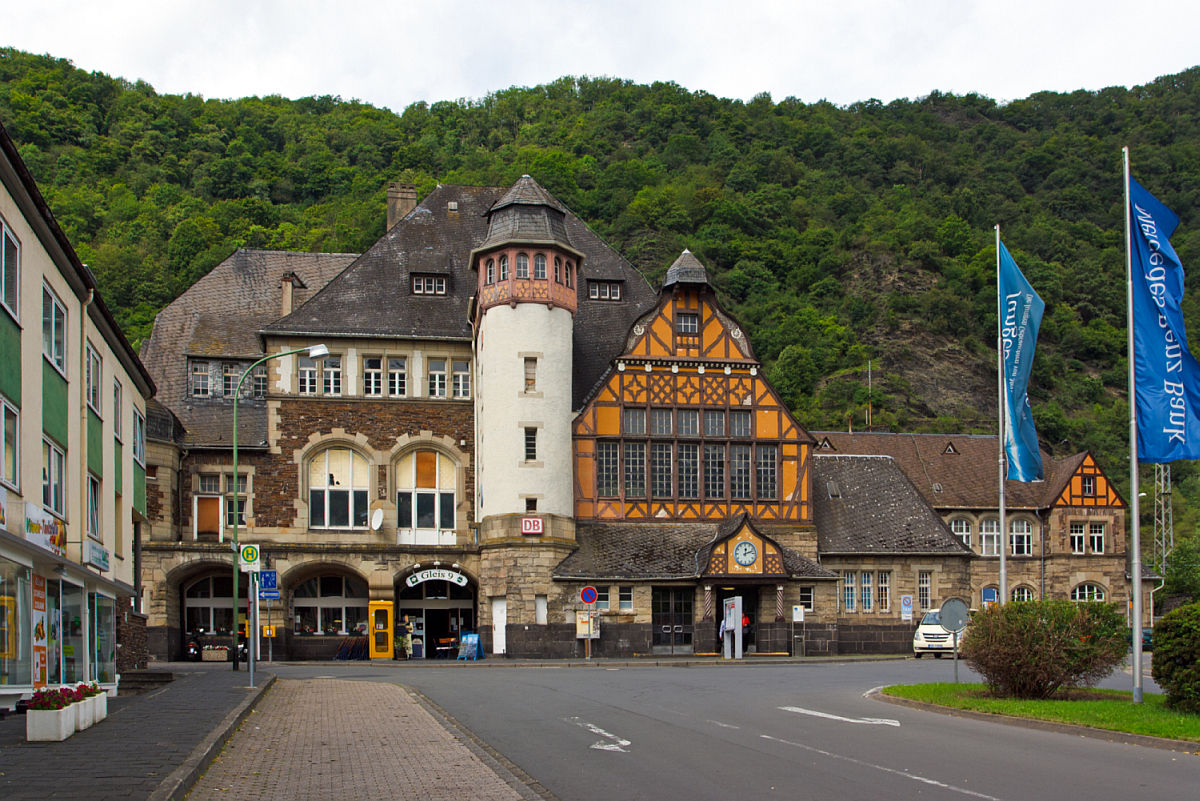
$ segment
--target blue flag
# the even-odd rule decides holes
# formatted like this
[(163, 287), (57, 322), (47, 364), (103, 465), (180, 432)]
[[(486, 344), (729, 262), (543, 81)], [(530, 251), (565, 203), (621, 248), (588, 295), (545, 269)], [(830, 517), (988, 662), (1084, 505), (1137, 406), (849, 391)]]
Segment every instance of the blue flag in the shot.
[(1181, 307), (1184, 291), (1184, 271), (1169, 239), (1179, 222), (1179, 218), (1132, 178), (1130, 182), (1131, 256), (1133, 295), (1134, 359), (1139, 460), (1157, 463), (1200, 458), (1200, 366), (1189, 350)]
[(1008, 463), (1007, 480), (1029, 482), (1044, 479), (1043, 465), (1035, 426), (1027, 395), (1027, 389), (1035, 351), (1037, 337), (1045, 305), (1024, 276), (1004, 245), (999, 243), (999, 286), (1001, 309), (1001, 336), (1003, 345), (1004, 377), (1007, 404), (1004, 443)]

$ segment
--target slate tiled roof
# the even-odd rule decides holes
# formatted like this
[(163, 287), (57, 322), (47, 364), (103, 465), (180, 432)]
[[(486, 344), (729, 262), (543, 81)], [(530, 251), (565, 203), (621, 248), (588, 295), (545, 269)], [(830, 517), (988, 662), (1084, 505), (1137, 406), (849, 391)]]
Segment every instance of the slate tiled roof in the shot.
[[(619, 579), (642, 580), (690, 579), (699, 577), (706, 570), (712, 545), (729, 534), (730, 520), (724, 526), (714, 523), (605, 523), (579, 522), (575, 535), (580, 547), (556, 567), (553, 576), (558, 579)], [(830, 578), (833, 574), (794, 551), (783, 548), (785, 567), (791, 575), (799, 577)]]
[(156, 399), (152, 398), (146, 400), (146, 435), (148, 439), (170, 442), (181, 447), (185, 443), (186, 431), (176, 416)]
[[(286, 272), (294, 273), (307, 287), (294, 289), (293, 306), (304, 302), (354, 260), (356, 254), (330, 254), (238, 249), (158, 314), (151, 337), (142, 345), (141, 358), (158, 387), (158, 399), (174, 413), (187, 430), (189, 444), (229, 444), (232, 422), (232, 404), (218, 399), (192, 399), (188, 397), (187, 356), (251, 359), (264, 355), (258, 332), (265, 324), (278, 318), (281, 307), (281, 279)], [(246, 442), (256, 444), (266, 438), (265, 405), (239, 402), (239, 423), (248, 425)]]
[[(470, 268), (470, 252), (484, 243), (488, 230), (487, 211), (506, 195), (503, 187), (445, 186), (435, 189), (342, 274), (309, 301), (287, 317), (263, 326), (264, 333), (279, 334), (455, 339), (470, 342), (472, 334), (468, 318), (468, 300), (476, 292), (477, 276)], [(585, 254), (578, 281), (579, 306), (574, 325), (573, 372), (573, 408), (581, 408), (584, 397), (620, 350), (625, 336), (635, 319), (656, 300), (654, 292), (641, 274), (606, 244), (577, 217), (568, 212), (562, 222), (571, 247)], [(446, 296), (412, 295), (409, 277), (414, 272), (442, 274), (449, 278)], [(599, 279), (624, 281), (623, 300), (619, 303), (592, 301), (587, 298), (587, 280)], [(510, 205), (528, 206), (531, 198), (545, 204), (544, 194), (554, 209), (562, 206), (530, 179)]]
[[(813, 435), (818, 441), (817, 454), (854, 454), (891, 456), (934, 508), (990, 509), (999, 507), (998, 476), (998, 437), (991, 435), (858, 433), (814, 431)], [(1043, 450), (1042, 457), (1047, 480), (1040, 482), (1007, 481), (1005, 487), (1006, 507), (1012, 509), (1040, 509), (1052, 504), (1086, 455), (1082, 453), (1063, 460), (1055, 460)], [(827, 440), (832, 450), (820, 447)]]
[(663, 282), (663, 288), (677, 283), (694, 284), (711, 284), (706, 269), (690, 251), (685, 249), (668, 270)]
[(972, 552), (951, 532), (942, 519), (925, 501), (893, 458), (873, 456), (818, 456), (813, 459), (814, 486), (813, 491), (814, 522), (818, 532), (818, 545), (820, 554), (927, 554), (971, 556)]

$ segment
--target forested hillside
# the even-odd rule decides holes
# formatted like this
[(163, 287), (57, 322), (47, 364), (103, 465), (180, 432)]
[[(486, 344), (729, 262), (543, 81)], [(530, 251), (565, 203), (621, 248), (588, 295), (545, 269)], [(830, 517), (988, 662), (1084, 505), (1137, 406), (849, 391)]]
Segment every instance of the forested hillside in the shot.
[[(1058, 456), (1090, 448), (1124, 489), (1128, 489), (1124, 261), (1120, 148), (1129, 144), (1136, 177), (1183, 218), (1174, 243), (1186, 266), (1200, 265), (1200, 67), (1137, 88), (1038, 94), (1003, 105), (981, 96), (931, 95), (888, 103), (868, 99), (848, 107), (761, 95), (745, 103), (666, 83), (642, 85), (611, 78), (565, 78), (541, 87), (504, 89), (479, 100), (413, 104), (399, 113), (333, 97), (215, 99), (157, 94), (151, 86), (75, 69), (69, 61), (0, 48), (0, 115), (67, 233), (102, 282), (109, 303), (134, 343), (148, 334), (155, 312), (237, 247), (360, 252), (384, 232), (386, 182), (412, 180), (422, 195), (439, 182), (504, 185), (529, 172), (655, 281), (685, 245), (708, 265), (731, 310), (743, 321), (774, 383), (810, 429), (865, 424), (868, 361), (872, 362), (874, 424), (882, 430), (995, 432), (995, 226), (1047, 306), (1030, 392), (1042, 443)], [(1174, 465), (1177, 533), (1194, 532), (1200, 507), (1200, 479), (1190, 463)], [(1188, 318), (1195, 327), (1200, 291), (1189, 277)]]

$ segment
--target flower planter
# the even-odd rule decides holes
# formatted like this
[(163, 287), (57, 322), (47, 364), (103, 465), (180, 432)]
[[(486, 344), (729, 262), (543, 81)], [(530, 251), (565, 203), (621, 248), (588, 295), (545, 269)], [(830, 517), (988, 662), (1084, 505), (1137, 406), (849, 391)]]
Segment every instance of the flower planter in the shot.
[(229, 651), (225, 649), (211, 649), (201, 651), (202, 661), (207, 662), (221, 662), (228, 661), (228, 657)]
[(93, 703), (94, 721), (98, 723), (107, 717), (107, 702), (108, 698), (107, 693), (102, 693), (89, 699)]
[(55, 742), (62, 741), (69, 737), (75, 732), (76, 718), (76, 712), (73, 705), (57, 710), (27, 710), (26, 717), (27, 741), (34, 742)]
[(94, 713), (94, 706), (90, 697), (81, 701), (72, 704), (68, 709), (74, 709), (76, 713), (75, 731), (82, 731), (92, 726), (95, 720)]

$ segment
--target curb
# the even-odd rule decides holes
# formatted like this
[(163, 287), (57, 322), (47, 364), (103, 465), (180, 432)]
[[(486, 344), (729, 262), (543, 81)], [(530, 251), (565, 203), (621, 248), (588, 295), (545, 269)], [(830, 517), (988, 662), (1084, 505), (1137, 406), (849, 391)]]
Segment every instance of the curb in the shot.
[(1200, 742), (1185, 741), (1095, 728), (1086, 726), (1053, 722), (966, 710), (886, 695), (880, 692), (873, 692), (870, 696), (882, 702), (950, 716), (1002, 724), (1017, 727), (1085, 737), (1104, 741), (1200, 755)]
[[(689, 668), (694, 667), (773, 667), (862, 663), (907, 660), (909, 656), (880, 654), (863, 656), (853, 655), (824, 657), (778, 658), (766, 658), (735, 660), (707, 659), (652, 659), (596, 660), (508, 660), (502, 657), (491, 657), (483, 661), (413, 660), (370, 660), (370, 667), (385, 667), (400, 670), (529, 668), (533, 669), (667, 667)], [(367, 663), (363, 661), (280, 661), (269, 663), (274, 667), (301, 667), (319, 665), (335, 668), (339, 666), (356, 667)]]
[(221, 750), (226, 742), (276, 680), (276, 675), (264, 672), (262, 683), (233, 709), (224, 719), (188, 756), (181, 765), (169, 774), (148, 797), (148, 801), (180, 801), (194, 785), (200, 776)]

